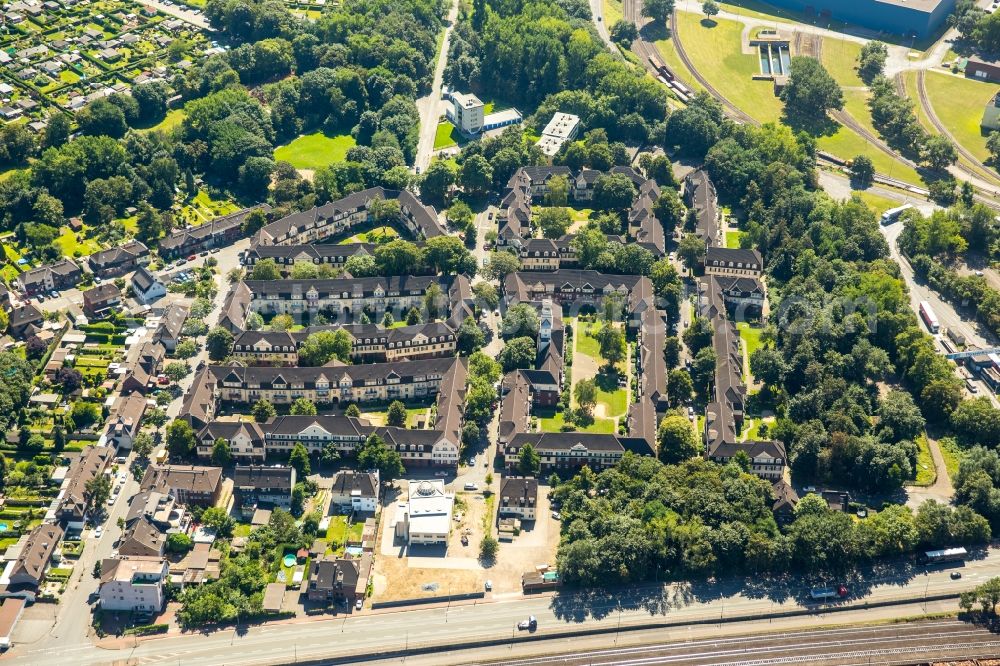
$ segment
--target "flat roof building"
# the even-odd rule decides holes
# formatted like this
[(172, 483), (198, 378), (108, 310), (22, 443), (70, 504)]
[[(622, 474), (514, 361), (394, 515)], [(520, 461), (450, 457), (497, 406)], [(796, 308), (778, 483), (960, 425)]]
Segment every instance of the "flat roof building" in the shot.
[(577, 115), (560, 112), (556, 112), (542, 131), (541, 137), (536, 144), (547, 156), (554, 156), (565, 142), (572, 140), (577, 136), (581, 119)]
[(802, 12), (811, 17), (817, 17), (822, 21), (840, 21), (850, 23), (876, 31), (907, 35), (913, 34), (919, 37), (931, 36), (943, 23), (956, 6), (956, 0), (768, 0), (775, 6)]

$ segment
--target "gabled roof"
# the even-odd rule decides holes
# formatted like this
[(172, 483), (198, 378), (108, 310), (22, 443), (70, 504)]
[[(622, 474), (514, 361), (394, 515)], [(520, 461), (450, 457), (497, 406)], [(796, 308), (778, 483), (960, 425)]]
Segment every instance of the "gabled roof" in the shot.
[(132, 276), (132, 285), (134, 289), (144, 294), (150, 290), (153, 286), (159, 282), (157, 278), (143, 266), (139, 266)]

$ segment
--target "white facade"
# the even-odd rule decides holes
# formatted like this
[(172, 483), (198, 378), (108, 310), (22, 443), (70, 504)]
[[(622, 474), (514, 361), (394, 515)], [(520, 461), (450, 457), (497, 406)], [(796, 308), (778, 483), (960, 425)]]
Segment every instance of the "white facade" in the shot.
[(424, 481), (409, 481), (409, 501), (400, 509), (401, 513), (396, 522), (396, 536), (403, 538), (411, 545), (447, 545), (452, 519), (452, 511), (454, 503), (454, 495), (446, 492), (444, 482), (440, 480)]
[(484, 113), (485, 105), (476, 95), (455, 92), (451, 94), (452, 107), (449, 119), (462, 131), (468, 134), (478, 134), (484, 128)]
[(578, 134), (580, 122), (580, 117), (572, 114), (556, 112), (542, 131), (541, 137), (537, 143), (542, 152), (550, 157), (556, 154), (564, 143), (574, 139)]
[(146, 557), (121, 558), (109, 575), (103, 576), (99, 592), (101, 608), (105, 610), (158, 612), (162, 609), (165, 601), (163, 586), (168, 574), (168, 566), (166, 561), (160, 558)]

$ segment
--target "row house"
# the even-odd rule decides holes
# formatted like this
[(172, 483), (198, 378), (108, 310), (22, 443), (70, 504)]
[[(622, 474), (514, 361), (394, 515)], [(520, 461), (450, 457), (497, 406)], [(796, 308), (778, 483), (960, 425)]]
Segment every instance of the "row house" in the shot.
[(697, 220), (695, 234), (708, 246), (718, 246), (720, 233), (719, 212), (715, 188), (707, 172), (703, 169), (699, 169), (688, 174), (685, 178), (683, 188), (683, 195), (688, 208), (694, 210)]
[(214, 506), (219, 499), (222, 487), (222, 468), (216, 467), (185, 465), (163, 465), (153, 464), (148, 467), (140, 486), (141, 491), (153, 491), (174, 496), (179, 504), (209, 507)]
[(350, 258), (357, 256), (374, 256), (376, 245), (372, 243), (351, 243), (343, 244), (265, 245), (255, 244), (243, 255), (243, 262), (249, 269), (261, 260), (273, 260), (285, 276), (296, 263), (309, 263), (320, 266), (327, 265), (337, 268), (342, 268)]
[(305, 211), (292, 214), (263, 227), (255, 238), (255, 245), (298, 245), (314, 243), (351, 230), (356, 226), (369, 224), (373, 219), (371, 212), (373, 201), (393, 200), (399, 203), (399, 217), (396, 221), (415, 237), (424, 239), (447, 235), (447, 230), (438, 220), (438, 215), (434, 208), (423, 204), (417, 197), (407, 190), (397, 191), (376, 186), (347, 196), (342, 199)]
[(63, 259), (51, 264), (32, 269), (20, 274), (15, 280), (18, 290), (27, 295), (32, 295), (40, 293), (45, 293), (55, 290), (59, 291), (75, 287), (81, 280), (83, 275), (82, 271), (76, 263), (68, 259)]
[(296, 469), (289, 466), (236, 465), (233, 477), (233, 485), (238, 504), (245, 515), (252, 515), (258, 507), (290, 509), (292, 502), (292, 492), (296, 482)]
[(352, 355), (354, 359), (365, 361), (389, 361), (446, 356), (454, 356), (457, 344), (455, 332), (446, 324), (441, 322), (433, 322), (389, 329), (376, 324), (351, 324), (340, 326), (325, 326), (309, 327), (296, 332), (278, 331), (244, 331), (234, 339), (233, 356), (249, 364), (289, 366), (298, 365), (298, 351), (311, 334), (323, 331), (345, 330), (352, 340)]
[(749, 440), (747, 441), (722, 443), (712, 449), (709, 459), (720, 464), (725, 464), (732, 460), (739, 452), (745, 452), (750, 459), (750, 472), (763, 479), (773, 482), (783, 479), (784, 470), (786, 462), (786, 452), (783, 442), (771, 440)]
[(149, 264), (149, 250), (142, 242), (131, 240), (122, 245), (91, 254), (88, 260), (89, 265), (94, 274), (103, 278), (111, 278), (120, 276), (133, 271), (141, 265)]
[(208, 366), (209, 373), (215, 381), (219, 398), (226, 402), (252, 404), (263, 398), (275, 404), (290, 404), (299, 398), (305, 398), (317, 404), (390, 402), (394, 400), (418, 399), (436, 394), (444, 376), (460, 360), (456, 358), (438, 358), (389, 363), (316, 367), (266, 367)]
[(88, 318), (93, 320), (106, 317), (121, 304), (121, 292), (113, 282), (107, 282), (83, 291), (83, 311)]
[(87, 483), (105, 473), (115, 455), (115, 448), (106, 446), (88, 446), (80, 453), (80, 457), (71, 465), (56, 514), (57, 519), (66, 526), (73, 529), (82, 529), (88, 515), (89, 508)]
[(507, 470), (518, 469), (522, 448), (530, 443), (540, 457), (542, 472), (571, 472), (587, 465), (595, 471), (600, 471), (611, 467), (618, 463), (626, 451), (631, 451), (637, 454), (651, 456), (656, 453), (644, 440), (632, 438), (622, 438), (609, 434), (570, 432), (549, 433), (545, 432), (516, 434), (503, 448), (504, 459)]
[(713, 278), (724, 301), (727, 305), (747, 314), (758, 315), (762, 313), (765, 300), (765, 293), (762, 283), (755, 278), (749, 277), (738, 277), (721, 276)]
[(638, 195), (628, 214), (628, 227), (630, 236), (635, 239), (636, 244), (648, 250), (658, 257), (666, 256), (666, 239), (662, 223), (656, 216), (654, 212), (654, 207), (660, 196), (660, 190), (655, 180), (649, 179), (642, 182), (638, 189)]
[(431, 285), (436, 285), (441, 291), (444, 300), (451, 287), (453, 278), (433, 276), (395, 276), (389, 277), (346, 278), (307, 280), (248, 280), (244, 283), (250, 294), (249, 310), (262, 314), (285, 314), (298, 315), (318, 312), (322, 310), (344, 315), (359, 314), (364, 311), (373, 312), (379, 315), (387, 310), (406, 311), (414, 307), (423, 308), (424, 297)]
[(216, 218), (204, 224), (187, 229), (174, 230), (159, 242), (158, 249), (160, 256), (166, 259), (189, 255), (214, 248), (228, 246), (244, 236), (243, 223), (252, 211), (259, 209), (266, 214), (272, 210), (268, 204), (261, 204), (251, 208), (247, 208), (228, 215)]
[[(343, 416), (279, 416), (263, 424), (228, 421), (209, 421), (197, 427), (197, 453), (200, 458), (210, 459), (214, 443), (220, 439), (227, 441), (233, 458), (242, 463), (262, 463), (270, 456), (287, 457), (296, 443), (300, 442), (312, 453), (319, 453), (330, 442), (344, 455), (348, 456), (373, 433), (379, 435), (389, 447), (395, 449), (408, 466), (458, 466), (467, 379), (467, 364), (463, 359), (452, 358), (441, 382), (436, 405), (437, 418), (431, 430), (372, 426), (366, 420)], [(188, 415), (189, 420), (197, 422)]]
[(731, 248), (726, 248), (714, 246), (708, 246), (706, 250), (704, 261), (705, 274), (719, 276), (760, 278), (763, 273), (763, 259), (759, 251), (755, 249)]
[(504, 298), (507, 306), (522, 302), (540, 302), (547, 299), (555, 304), (575, 307), (590, 305), (600, 308), (603, 300), (608, 297), (621, 298), (629, 315), (628, 325), (633, 328), (638, 326), (642, 312), (655, 307), (652, 284), (646, 276), (604, 274), (593, 270), (562, 269), (551, 272), (518, 272), (507, 275), (502, 284)]

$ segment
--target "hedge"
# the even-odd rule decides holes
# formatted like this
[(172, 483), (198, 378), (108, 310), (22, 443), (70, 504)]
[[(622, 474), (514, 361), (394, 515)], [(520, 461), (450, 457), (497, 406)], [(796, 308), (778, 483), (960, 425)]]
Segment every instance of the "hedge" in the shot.
[(163, 623), (161, 624), (154, 624), (138, 626), (129, 628), (124, 631), (124, 635), (137, 635), (141, 636), (167, 632), (169, 628), (169, 624)]

